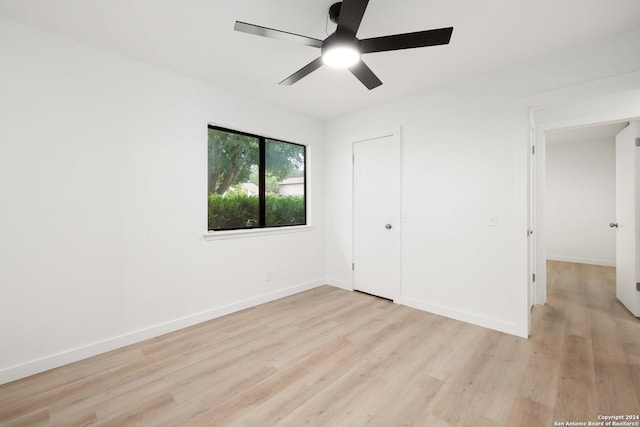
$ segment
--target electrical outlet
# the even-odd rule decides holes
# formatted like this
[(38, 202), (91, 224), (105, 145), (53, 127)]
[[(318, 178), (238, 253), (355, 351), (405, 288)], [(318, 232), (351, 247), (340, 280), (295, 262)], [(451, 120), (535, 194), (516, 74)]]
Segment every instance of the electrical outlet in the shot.
[(266, 274), (266, 281), (271, 281), (272, 279), (272, 275), (271, 271), (267, 271)]

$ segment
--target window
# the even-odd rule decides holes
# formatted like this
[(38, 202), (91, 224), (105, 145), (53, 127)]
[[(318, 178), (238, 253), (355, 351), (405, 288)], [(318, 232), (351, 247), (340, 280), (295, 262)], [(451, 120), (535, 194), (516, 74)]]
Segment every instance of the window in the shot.
[(306, 146), (277, 140), (214, 126), (208, 126), (208, 229), (214, 231), (302, 225), (306, 225)]

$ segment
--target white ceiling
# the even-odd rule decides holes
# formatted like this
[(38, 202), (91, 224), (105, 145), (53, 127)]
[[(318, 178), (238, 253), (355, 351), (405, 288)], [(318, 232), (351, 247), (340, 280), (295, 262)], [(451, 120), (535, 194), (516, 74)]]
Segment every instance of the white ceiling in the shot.
[(545, 137), (546, 143), (551, 144), (566, 142), (578, 142), (599, 139), (613, 139), (621, 131), (628, 126), (629, 122), (626, 121), (620, 122), (564, 129), (548, 131), (545, 132)]
[(326, 38), (327, 14), (333, 0), (0, 0), (0, 15), (24, 23), (109, 51), (168, 69), (298, 110), (320, 118), (330, 118), (453, 81), (518, 64), (574, 46), (640, 28), (640, 0), (370, 0), (358, 37), (363, 38), (452, 26), (454, 30), (450, 45), (364, 55), (363, 58), (385, 84), (369, 92), (346, 70), (322, 68), (290, 87), (277, 85), (281, 80), (319, 56), (318, 49), (233, 31), (234, 21), (238, 20), (322, 39)]

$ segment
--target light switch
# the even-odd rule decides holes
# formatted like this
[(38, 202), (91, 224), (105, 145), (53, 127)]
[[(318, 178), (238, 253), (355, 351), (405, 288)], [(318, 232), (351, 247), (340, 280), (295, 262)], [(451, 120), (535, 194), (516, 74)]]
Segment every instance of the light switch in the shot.
[(488, 226), (497, 226), (497, 214), (495, 213), (492, 213), (488, 214)]

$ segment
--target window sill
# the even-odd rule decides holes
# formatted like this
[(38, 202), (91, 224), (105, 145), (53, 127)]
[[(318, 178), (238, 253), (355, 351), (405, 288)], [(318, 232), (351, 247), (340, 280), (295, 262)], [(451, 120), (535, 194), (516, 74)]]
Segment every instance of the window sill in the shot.
[(306, 232), (312, 231), (316, 227), (309, 225), (304, 225), (302, 226), (291, 226), (255, 229), (243, 230), (213, 231), (209, 231), (204, 234), (205, 240), (209, 241), (218, 240), (243, 238), (261, 236), (266, 236)]

